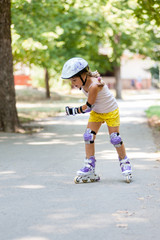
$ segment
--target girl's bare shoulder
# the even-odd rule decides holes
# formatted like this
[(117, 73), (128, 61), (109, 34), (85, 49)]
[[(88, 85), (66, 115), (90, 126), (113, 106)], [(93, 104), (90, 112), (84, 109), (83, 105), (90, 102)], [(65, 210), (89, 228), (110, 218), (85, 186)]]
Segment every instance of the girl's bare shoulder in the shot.
[(92, 83), (89, 88), (89, 90), (95, 91), (99, 91), (97, 92), (101, 91), (105, 84), (104, 81), (98, 78), (94, 78), (92, 81)]

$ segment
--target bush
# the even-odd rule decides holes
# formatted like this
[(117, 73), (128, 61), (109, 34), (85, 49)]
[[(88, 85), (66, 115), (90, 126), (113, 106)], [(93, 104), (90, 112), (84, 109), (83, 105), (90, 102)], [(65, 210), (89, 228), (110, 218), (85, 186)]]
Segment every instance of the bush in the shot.
[(153, 116), (156, 116), (160, 118), (160, 106), (153, 106), (149, 107), (146, 111), (147, 117), (149, 117), (149, 118)]

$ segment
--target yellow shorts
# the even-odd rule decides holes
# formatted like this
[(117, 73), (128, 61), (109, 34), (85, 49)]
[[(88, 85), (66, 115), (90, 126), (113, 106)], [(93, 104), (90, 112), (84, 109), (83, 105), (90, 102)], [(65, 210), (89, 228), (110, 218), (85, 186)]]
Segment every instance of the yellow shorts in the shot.
[(89, 122), (102, 122), (103, 124), (105, 121), (107, 125), (111, 127), (116, 127), (120, 125), (120, 119), (119, 112), (119, 108), (117, 108), (117, 109), (111, 112), (107, 113), (97, 113), (92, 110), (90, 113)]

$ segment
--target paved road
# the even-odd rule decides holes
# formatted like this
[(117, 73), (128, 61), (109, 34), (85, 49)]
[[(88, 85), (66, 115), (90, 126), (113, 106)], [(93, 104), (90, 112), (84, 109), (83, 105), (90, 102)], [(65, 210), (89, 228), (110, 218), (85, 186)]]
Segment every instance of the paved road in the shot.
[(93, 239), (110, 240), (159, 240), (160, 230), (160, 155), (156, 151), (151, 132), (147, 125), (144, 110), (152, 104), (156, 103), (156, 99), (160, 98), (157, 92), (151, 92), (148, 94), (141, 94), (125, 97), (125, 101), (119, 101), (119, 105), (121, 114), (121, 134), (123, 137), (127, 151), (132, 163), (134, 172), (133, 174), (134, 178), (131, 184), (125, 183), (121, 175), (116, 153), (114, 148), (110, 144), (106, 126), (103, 124), (96, 141), (96, 155), (97, 161), (96, 172), (100, 174), (101, 178), (101, 182), (75, 185), (73, 181), (76, 171), (82, 167), (82, 163), (84, 156), (84, 146), (82, 134), (85, 131), (88, 115), (83, 115), (76, 117), (71, 117), (63, 116), (39, 122), (38, 124), (44, 126), (44, 131), (32, 135), (10, 134), (0, 133), (0, 240), (75, 240), (89, 240)]

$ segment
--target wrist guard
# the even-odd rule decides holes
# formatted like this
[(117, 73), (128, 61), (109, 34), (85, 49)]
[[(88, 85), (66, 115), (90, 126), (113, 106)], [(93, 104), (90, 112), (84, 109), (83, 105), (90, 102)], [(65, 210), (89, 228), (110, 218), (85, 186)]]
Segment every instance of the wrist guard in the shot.
[(82, 113), (86, 113), (91, 111), (94, 106), (94, 105), (89, 104), (91, 103), (86, 102), (87, 108), (84, 110), (83, 111), (81, 106), (80, 109), (80, 110)]
[(71, 108), (67, 106), (65, 109), (66, 110), (66, 114), (69, 115), (74, 115), (79, 114), (79, 112), (78, 108), (74, 108), (74, 107)]

